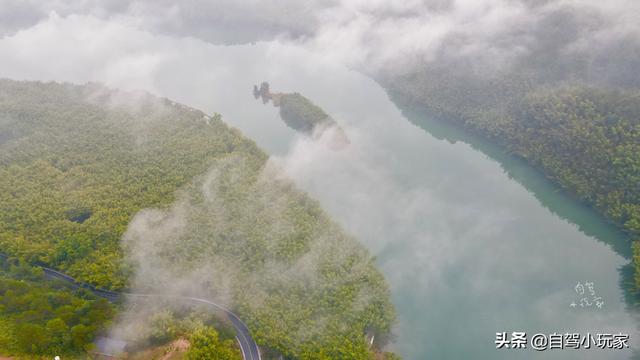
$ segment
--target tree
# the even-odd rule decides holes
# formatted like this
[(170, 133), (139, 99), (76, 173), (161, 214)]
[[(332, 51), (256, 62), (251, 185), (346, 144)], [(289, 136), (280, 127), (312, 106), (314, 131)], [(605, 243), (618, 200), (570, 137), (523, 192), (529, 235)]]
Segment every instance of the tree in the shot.
[(233, 341), (231, 340), (227, 340), (221, 341), (216, 330), (210, 327), (202, 327), (195, 331), (190, 338), (191, 346), (187, 354), (187, 360), (240, 360), (241, 358), (240, 354)]
[(93, 336), (93, 332), (91, 328), (83, 324), (79, 324), (74, 326), (70, 328), (71, 340), (71, 344), (74, 350), (79, 351), (83, 351), (88, 344), (90, 344)]
[(55, 318), (47, 322), (45, 329), (46, 334), (49, 339), (49, 345), (46, 351), (53, 351), (60, 352), (64, 350), (69, 344), (70, 340), (69, 328), (63, 320), (59, 318)]
[(33, 354), (40, 354), (44, 352), (49, 344), (48, 337), (44, 328), (38, 325), (27, 323), (18, 326), (15, 333), (18, 346), (26, 352)]

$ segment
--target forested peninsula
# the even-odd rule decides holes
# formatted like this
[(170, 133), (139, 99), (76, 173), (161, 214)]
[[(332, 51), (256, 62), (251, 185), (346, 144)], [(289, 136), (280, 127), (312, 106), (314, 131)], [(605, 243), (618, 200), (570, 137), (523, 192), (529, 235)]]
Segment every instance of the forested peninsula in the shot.
[(256, 99), (261, 99), (264, 104), (272, 102), (273, 106), (279, 108), (279, 114), (281, 118), (287, 126), (296, 131), (317, 140), (321, 138), (325, 133), (329, 133), (330, 137), (328, 144), (332, 149), (337, 150), (345, 148), (350, 142), (345, 132), (332, 117), (321, 108), (309, 99), (299, 93), (274, 93), (270, 91), (270, 85), (266, 82), (262, 82), (260, 87), (254, 85), (253, 94)]
[(98, 287), (115, 290), (148, 289), (217, 297), (244, 319), (266, 358), (309, 359), (348, 359), (396, 358), (381, 350), (388, 340), (394, 317), (388, 286), (368, 251), (330, 219), (317, 202), (300, 191), (269, 164), (267, 155), (249, 140), (223, 122), (219, 114), (211, 115), (149, 94), (117, 91), (93, 83), (82, 85), (0, 80), (0, 251), (10, 256), (0, 269), (0, 354), (33, 357), (57, 355), (82, 358), (92, 349), (94, 338), (126, 320), (133, 306), (153, 311), (135, 344), (149, 347), (185, 337), (191, 344), (187, 359), (231, 359), (240, 357), (232, 336), (216, 319), (163, 304), (110, 304), (89, 293), (46, 280), (34, 265), (50, 266)]

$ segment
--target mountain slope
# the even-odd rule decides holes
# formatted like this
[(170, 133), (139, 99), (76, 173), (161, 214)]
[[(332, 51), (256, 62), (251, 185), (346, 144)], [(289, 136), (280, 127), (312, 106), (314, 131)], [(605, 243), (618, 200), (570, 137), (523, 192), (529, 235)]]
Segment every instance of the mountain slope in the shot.
[[(333, 223), (317, 204), (267, 167), (267, 155), (237, 131), (226, 126), (218, 115), (210, 117), (201, 112), (148, 94), (113, 91), (96, 84), (77, 85), (0, 80), (0, 250), (28, 263), (42, 263), (64, 271), (77, 278), (108, 289), (143, 288), (182, 293), (189, 291), (215, 298), (220, 297), (240, 313), (260, 344), (280, 354), (301, 358), (371, 357), (364, 339), (365, 331), (383, 340), (389, 332), (393, 315), (387, 287), (367, 250)], [(188, 289), (163, 286), (189, 280)], [(169, 220), (180, 217), (180, 227)], [(220, 272), (206, 272), (213, 267)]]

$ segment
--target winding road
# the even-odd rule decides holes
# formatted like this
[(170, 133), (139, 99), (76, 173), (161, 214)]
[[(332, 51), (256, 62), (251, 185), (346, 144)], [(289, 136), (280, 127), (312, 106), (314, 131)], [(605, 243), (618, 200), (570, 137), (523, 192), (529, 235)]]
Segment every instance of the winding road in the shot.
[[(192, 297), (162, 294), (147, 294), (116, 292), (101, 289), (94, 286), (77, 280), (70, 276), (40, 264), (35, 266), (37, 266), (43, 270), (45, 276), (52, 279), (62, 280), (75, 289), (83, 288), (88, 290), (97, 296), (105, 299), (111, 302), (119, 301), (122, 297), (135, 298), (166, 298), (177, 299), (211, 306), (224, 313), (231, 322), (236, 331), (236, 338), (240, 347), (242, 354), (244, 360), (261, 360), (260, 350), (258, 346), (251, 336), (248, 328), (236, 314), (222, 306), (210, 300)], [(0, 253), (0, 260), (5, 260), (9, 258), (6, 254)]]

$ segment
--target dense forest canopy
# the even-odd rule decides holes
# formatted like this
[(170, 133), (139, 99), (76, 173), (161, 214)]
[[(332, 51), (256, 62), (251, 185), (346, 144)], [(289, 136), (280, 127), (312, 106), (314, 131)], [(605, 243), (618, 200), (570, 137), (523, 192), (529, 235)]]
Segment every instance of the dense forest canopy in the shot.
[(40, 270), (27, 264), (0, 260), (0, 352), (4, 354), (55, 354), (74, 357), (91, 349), (93, 340), (97, 334), (108, 326), (116, 310), (104, 299), (97, 299), (87, 291), (72, 291), (63, 284), (46, 280)]
[(253, 152), (256, 156), (266, 158), (253, 144), (228, 127), (218, 118), (209, 119), (205, 114), (173, 105), (145, 94), (113, 93), (98, 85), (73, 86), (52, 83), (40, 84), (3, 80), (0, 87), (1, 133), (5, 134), (0, 155), (0, 208), (0, 246), (6, 253), (34, 262), (41, 262), (64, 271), (75, 277), (101, 287), (116, 289), (126, 285), (126, 269), (122, 268), (119, 240), (132, 216), (144, 207), (166, 205), (172, 201), (174, 192), (196, 175), (204, 172), (214, 158), (235, 151)]
[[(367, 358), (373, 356), (364, 338), (368, 334), (376, 335), (376, 345), (383, 345), (394, 319), (387, 286), (366, 249), (329, 219), (320, 206), (267, 166), (267, 157), (256, 145), (225, 125), (217, 114), (211, 117), (199, 111), (144, 93), (122, 93), (96, 84), (78, 85), (0, 80), (0, 211), (0, 249), (21, 264), (46, 264), (92, 284), (109, 289), (151, 289), (218, 297), (243, 316), (258, 343), (275, 353), (297, 358)], [(10, 308), (0, 306), (0, 319), (21, 330), (24, 318), (13, 316)], [(200, 327), (191, 337), (195, 343), (218, 342), (214, 333)], [(5, 347), (6, 352), (43, 353), (41, 348)], [(19, 290), (31, 297), (43, 292), (36, 278), (33, 289)], [(50, 326), (56, 315), (33, 320), (41, 327)], [(68, 329), (78, 325), (73, 317), (63, 321)], [(7, 272), (6, 291), (16, 291)], [(104, 320), (91, 326), (104, 326), (111, 315), (107, 312)], [(68, 300), (79, 307), (87, 306), (79, 300)], [(169, 220), (180, 218), (179, 227)], [(181, 283), (184, 287), (164, 285)]]

